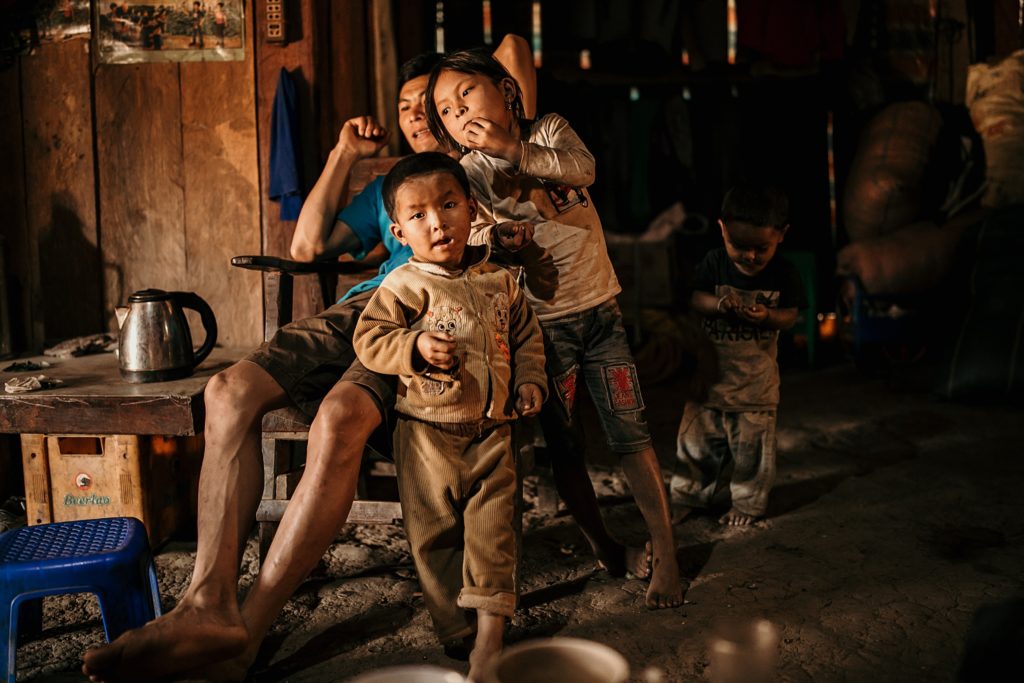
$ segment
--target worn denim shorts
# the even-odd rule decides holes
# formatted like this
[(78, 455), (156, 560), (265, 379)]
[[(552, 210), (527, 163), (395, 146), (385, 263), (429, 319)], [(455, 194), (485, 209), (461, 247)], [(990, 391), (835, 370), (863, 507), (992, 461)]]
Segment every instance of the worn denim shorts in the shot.
[(330, 307), (318, 315), (293, 322), (279, 329), (271, 339), (245, 358), (259, 365), (278, 382), (298, 408), (311, 418), (315, 417), (323, 398), (338, 381), (343, 379), (364, 387), (377, 402), (385, 424), (395, 401), (397, 379), (393, 376), (380, 375), (365, 368), (356, 357), (351, 341), (358, 318), (373, 294), (373, 290), (353, 296)]
[(554, 404), (560, 407), (558, 411), (568, 432), (576, 413), (576, 396), (579, 377), (583, 380), (599, 415), (609, 447), (614, 453), (625, 454), (641, 451), (651, 445), (651, 438), (643, 413), (644, 404), (633, 359), (617, 302), (613, 299), (588, 310), (541, 323), (550, 385), (549, 414), (545, 424), (551, 424), (550, 411), (555, 410)]

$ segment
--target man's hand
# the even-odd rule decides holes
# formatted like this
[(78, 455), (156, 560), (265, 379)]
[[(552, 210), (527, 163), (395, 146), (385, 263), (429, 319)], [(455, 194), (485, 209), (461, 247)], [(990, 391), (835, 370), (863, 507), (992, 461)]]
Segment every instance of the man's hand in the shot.
[(516, 404), (516, 410), (520, 416), (525, 417), (534, 415), (540, 412), (543, 396), (541, 389), (537, 385), (530, 383), (525, 383), (518, 388), (518, 398)]
[(430, 365), (442, 369), (451, 369), (456, 363), (455, 352), (457, 345), (453, 336), (444, 333), (428, 331), (420, 334), (417, 339), (416, 349), (421, 357)]
[(469, 149), (480, 151), (490, 156), (504, 159), (517, 166), (521, 159), (522, 149), (518, 139), (513, 137), (509, 132), (490, 120), (482, 118), (475, 118), (466, 123), (464, 129), (464, 135), (467, 141), (466, 145)]
[(505, 221), (495, 225), (495, 230), (498, 240), (498, 245), (505, 250), (511, 252), (515, 252), (527, 245), (532, 241), (535, 227), (532, 222), (523, 222)]
[(347, 120), (340, 130), (336, 149), (353, 153), (360, 158), (370, 157), (377, 152), (388, 142), (389, 132), (383, 127), (371, 116), (361, 116)]

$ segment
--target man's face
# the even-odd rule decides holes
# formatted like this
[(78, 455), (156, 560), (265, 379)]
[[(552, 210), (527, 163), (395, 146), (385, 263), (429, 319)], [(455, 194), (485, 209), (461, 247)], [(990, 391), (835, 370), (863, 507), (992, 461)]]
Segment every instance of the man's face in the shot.
[(398, 100), (398, 118), (400, 127), (413, 152), (417, 153), (431, 151), (443, 151), (440, 145), (428, 129), (424, 103), (424, 96), (429, 79), (429, 75), (422, 75), (409, 80), (401, 88)]
[(472, 223), (476, 216), (476, 204), (451, 174), (444, 172), (408, 178), (398, 187), (396, 193), (392, 232), (401, 243), (409, 245), (418, 260), (453, 268), (461, 265), (466, 244)]
[(778, 229), (772, 226), (756, 226), (742, 221), (732, 221), (727, 224), (719, 220), (726, 251), (730, 259), (741, 273), (747, 276), (754, 276), (761, 272), (774, 256), (778, 246), (782, 241), (788, 226)]

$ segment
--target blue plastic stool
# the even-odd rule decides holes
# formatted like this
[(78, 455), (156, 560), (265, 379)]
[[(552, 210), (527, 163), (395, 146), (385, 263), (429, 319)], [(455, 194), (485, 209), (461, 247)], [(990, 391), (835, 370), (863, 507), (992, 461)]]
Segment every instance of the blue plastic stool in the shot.
[(12, 530), (0, 535), (0, 609), (5, 610), (0, 617), (0, 659), (6, 666), (6, 681), (16, 683), (16, 651), (19, 616), (26, 617), (28, 603), (49, 595), (90, 592), (97, 596), (107, 641), (111, 641), (127, 630), (139, 627), (161, 614), (157, 579), (144, 525), (136, 518), (119, 517), (46, 524)]

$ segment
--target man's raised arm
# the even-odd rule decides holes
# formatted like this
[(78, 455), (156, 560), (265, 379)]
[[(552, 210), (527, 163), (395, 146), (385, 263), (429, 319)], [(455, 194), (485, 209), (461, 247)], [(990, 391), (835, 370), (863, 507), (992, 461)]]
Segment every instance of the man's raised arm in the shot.
[(358, 250), (361, 246), (359, 239), (351, 229), (337, 218), (353, 166), (358, 160), (372, 156), (387, 143), (388, 133), (373, 117), (363, 116), (346, 121), (339, 134), (337, 143), (330, 153), (324, 169), (302, 206), (290, 247), (291, 258), (300, 261), (310, 261), (334, 258), (342, 253)]

